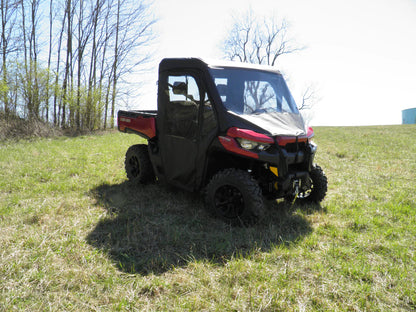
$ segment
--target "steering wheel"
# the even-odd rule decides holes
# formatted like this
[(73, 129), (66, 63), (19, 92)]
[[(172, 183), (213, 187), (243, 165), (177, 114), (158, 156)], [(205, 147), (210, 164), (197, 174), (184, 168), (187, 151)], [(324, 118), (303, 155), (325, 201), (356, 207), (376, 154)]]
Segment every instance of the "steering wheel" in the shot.
[(255, 109), (252, 113), (252, 114), (256, 114), (267, 113), (267, 110), (266, 109), (258, 108), (259, 109)]

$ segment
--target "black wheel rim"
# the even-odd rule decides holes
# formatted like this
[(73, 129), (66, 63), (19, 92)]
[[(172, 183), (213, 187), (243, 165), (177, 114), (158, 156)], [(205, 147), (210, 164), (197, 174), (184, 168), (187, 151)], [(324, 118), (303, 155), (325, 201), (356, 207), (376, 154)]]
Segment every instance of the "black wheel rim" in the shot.
[(223, 217), (229, 219), (233, 219), (239, 217), (242, 213), (244, 209), (244, 201), (243, 196), (239, 189), (231, 185), (223, 185), (216, 190), (214, 198), (214, 201), (217, 213)]
[(136, 156), (132, 156), (129, 160), (130, 169), (130, 173), (133, 177), (137, 177), (139, 175), (140, 171), (140, 166), (138, 158)]
[(313, 185), (311, 185), (311, 189), (307, 190), (303, 192), (301, 192), (298, 194), (298, 198), (300, 199), (304, 199), (308, 198), (311, 194), (313, 190)]

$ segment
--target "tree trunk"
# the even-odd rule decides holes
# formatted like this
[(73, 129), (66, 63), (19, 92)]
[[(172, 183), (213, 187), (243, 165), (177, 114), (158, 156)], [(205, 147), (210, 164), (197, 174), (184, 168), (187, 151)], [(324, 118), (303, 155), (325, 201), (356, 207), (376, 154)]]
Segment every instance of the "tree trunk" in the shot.
[(53, 0), (50, 0), (49, 15), (49, 45), (48, 56), (47, 71), (46, 86), (45, 107), (45, 121), (49, 123), (49, 104), (50, 78), (51, 60), (52, 50), (52, 46), (53, 26), (53, 16), (52, 12), (53, 8)]
[(62, 101), (63, 99), (62, 106), (62, 112), (61, 127), (66, 127), (66, 106), (69, 102), (68, 97), (68, 83), (70, 72), (70, 64), (72, 57), (72, 23), (71, 0), (66, 0), (66, 8), (65, 13), (67, 16), (67, 49), (65, 66), (64, 81), (63, 79), (62, 90), (63, 94)]
[(112, 88), (111, 105), (110, 128), (114, 128), (115, 105), (115, 101), (117, 92), (117, 78), (118, 54), (118, 42), (119, 36), (120, 14), (120, 0), (117, 1), (116, 29), (116, 33), (115, 44), (114, 52), (113, 73), (113, 84)]

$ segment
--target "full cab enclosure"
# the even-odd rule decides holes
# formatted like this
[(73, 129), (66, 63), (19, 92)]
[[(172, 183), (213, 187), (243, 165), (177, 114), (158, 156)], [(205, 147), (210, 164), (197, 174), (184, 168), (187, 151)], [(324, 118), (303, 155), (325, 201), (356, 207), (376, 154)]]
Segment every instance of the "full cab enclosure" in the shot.
[[(130, 180), (135, 181), (135, 177), (147, 171), (152, 178), (192, 191), (203, 191), (208, 211), (228, 222), (245, 224), (257, 221), (262, 215), (264, 198), (293, 200), (298, 199), (305, 202), (320, 202), (324, 198), (327, 188), (327, 179), (322, 169), (313, 162), (317, 147), (312, 141), (313, 130), (306, 127), (301, 115), (281, 73), (272, 67), (226, 62), (207, 62), (197, 58), (163, 59), (159, 66), (158, 95), (157, 112), (129, 111), (118, 111), (119, 130), (127, 132), (134, 132), (148, 139), (148, 145), (140, 157), (131, 152), (126, 155), (126, 171)], [(146, 163), (151, 167), (144, 170)]]

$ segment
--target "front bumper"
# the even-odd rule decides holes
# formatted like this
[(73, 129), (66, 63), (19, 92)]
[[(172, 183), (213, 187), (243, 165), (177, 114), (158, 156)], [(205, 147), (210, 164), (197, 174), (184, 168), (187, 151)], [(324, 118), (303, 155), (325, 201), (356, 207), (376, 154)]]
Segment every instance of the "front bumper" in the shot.
[(309, 142), (309, 143), (303, 146), (296, 149), (288, 149), (279, 146), (278, 148), (274, 147), (272, 151), (263, 151), (258, 153), (259, 157), (258, 160), (265, 163), (269, 164), (269, 166), (278, 167), (279, 177), (291, 174), (291, 171), (303, 171), (310, 172), (313, 166), (314, 158), (317, 150), (317, 146), (313, 142)]
[(305, 191), (312, 186), (310, 186), (310, 177), (309, 173), (312, 169), (315, 155), (317, 150), (317, 146), (314, 143), (310, 142), (297, 149), (280, 147), (275, 150), (274, 153), (269, 153), (270, 151), (259, 153), (259, 160), (263, 162), (268, 169), (268, 173), (264, 176), (263, 182), (263, 187), (268, 190), (267, 193), (272, 195), (272, 197), (278, 198), (293, 194), (295, 187), (298, 187), (300, 191)]

